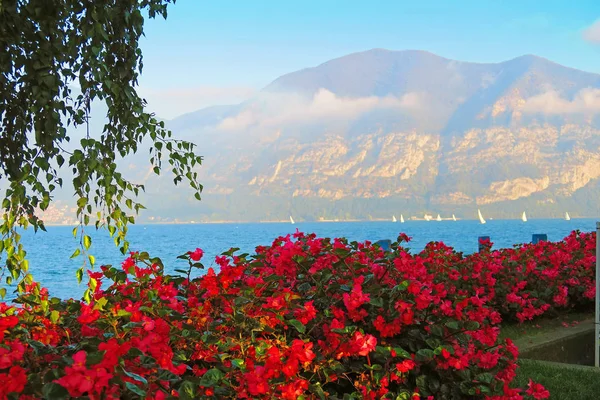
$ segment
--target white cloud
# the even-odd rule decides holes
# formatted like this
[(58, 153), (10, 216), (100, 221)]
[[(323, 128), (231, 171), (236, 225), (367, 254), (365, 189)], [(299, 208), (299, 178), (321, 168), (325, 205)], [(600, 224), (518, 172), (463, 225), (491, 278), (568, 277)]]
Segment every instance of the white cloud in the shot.
[(523, 111), (527, 113), (539, 113), (560, 115), (561, 114), (593, 114), (600, 113), (600, 89), (590, 88), (580, 90), (571, 100), (567, 99), (561, 97), (558, 92), (552, 90), (536, 96), (527, 99), (523, 107)]
[(590, 26), (583, 30), (583, 37), (585, 40), (594, 44), (600, 44), (600, 19), (598, 19)]
[(233, 104), (246, 100), (256, 93), (256, 89), (249, 87), (228, 87), (198, 86), (200, 87), (156, 89), (144, 87), (140, 87), (139, 94), (148, 101), (148, 109), (156, 113), (159, 118), (170, 119), (186, 113), (195, 111), (212, 105)]
[(306, 123), (329, 120), (346, 120), (358, 118), (366, 112), (377, 109), (416, 109), (424, 106), (423, 95), (418, 93), (409, 93), (399, 98), (394, 96), (378, 97), (374, 96), (360, 97), (341, 97), (325, 89), (320, 89), (311, 99), (301, 95), (288, 93), (282, 94), (262, 93), (252, 104), (238, 115), (223, 120), (219, 126), (220, 129), (229, 130), (245, 129), (252, 126), (263, 127), (274, 127), (292, 123)]

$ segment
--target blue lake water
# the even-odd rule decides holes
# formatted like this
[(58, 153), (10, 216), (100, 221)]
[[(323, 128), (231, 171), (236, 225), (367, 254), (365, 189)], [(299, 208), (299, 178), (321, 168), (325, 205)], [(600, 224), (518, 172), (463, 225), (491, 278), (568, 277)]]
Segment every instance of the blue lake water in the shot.
[[(413, 238), (409, 247), (414, 251), (420, 251), (429, 241), (441, 241), (465, 253), (477, 252), (477, 237), (489, 235), (495, 247), (510, 247), (516, 243), (530, 242), (532, 234), (545, 233), (551, 241), (560, 240), (574, 230), (591, 231), (595, 229), (595, 219), (574, 219), (570, 221), (558, 220), (531, 220), (525, 223), (519, 220), (489, 220), (484, 226), (477, 221), (464, 220), (458, 221), (409, 221), (405, 223), (381, 222), (356, 222), (284, 223), (163, 225), (138, 225), (130, 227), (129, 236), (132, 250), (146, 251), (162, 259), (167, 271), (187, 266), (184, 261), (176, 260), (176, 256), (199, 247), (205, 251), (204, 265), (210, 266), (215, 256), (232, 247), (238, 247), (249, 253), (258, 245), (268, 245), (278, 236), (293, 233), (298, 229), (303, 232), (315, 233), (321, 237), (346, 237), (350, 240), (364, 240), (395, 239), (402, 231)], [(31, 272), (36, 280), (49, 289), (51, 295), (63, 298), (79, 298), (85, 289), (84, 284), (78, 285), (74, 273), (81, 266), (82, 258), (70, 260), (70, 256), (78, 246), (78, 241), (72, 237), (72, 227), (48, 227), (48, 232), (26, 231), (23, 235), (23, 242), (28, 253)], [(96, 258), (96, 265), (109, 264), (118, 265), (125, 259), (114, 245), (106, 230), (92, 233), (93, 242), (90, 251)]]

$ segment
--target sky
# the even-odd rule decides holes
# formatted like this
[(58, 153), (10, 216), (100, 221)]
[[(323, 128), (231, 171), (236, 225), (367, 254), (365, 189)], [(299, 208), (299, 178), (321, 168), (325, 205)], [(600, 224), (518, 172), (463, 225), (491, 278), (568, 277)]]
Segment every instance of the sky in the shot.
[(212, 105), (238, 103), (251, 97), (262, 88), (281, 75), (304, 68), (315, 66), (334, 58), (374, 48), (397, 50), (413, 49), (426, 50), (451, 59), (476, 62), (500, 62), (526, 54), (534, 54), (573, 68), (600, 73), (600, 0), (579, 0), (459, 1), (418, 1), (288, 0), (220, 1), (179, 0), (169, 8), (168, 19), (147, 20), (143, 42), (144, 66), (139, 91), (159, 117), (168, 119)]

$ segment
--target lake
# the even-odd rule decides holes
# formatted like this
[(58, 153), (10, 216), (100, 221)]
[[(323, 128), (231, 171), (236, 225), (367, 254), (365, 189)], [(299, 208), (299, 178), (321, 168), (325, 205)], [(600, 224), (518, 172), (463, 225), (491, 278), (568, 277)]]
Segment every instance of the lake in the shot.
[[(520, 220), (489, 220), (485, 225), (473, 220), (445, 221), (407, 221), (403, 224), (390, 222), (299, 222), (293, 225), (289, 223), (192, 224), (186, 225), (135, 225), (130, 227), (129, 236), (132, 250), (146, 251), (162, 259), (168, 272), (187, 265), (184, 261), (176, 260), (176, 256), (199, 247), (205, 251), (204, 263), (208, 268), (215, 256), (232, 247), (238, 247), (249, 253), (258, 245), (268, 245), (278, 236), (293, 233), (298, 229), (306, 233), (315, 233), (321, 237), (346, 237), (350, 240), (364, 240), (395, 239), (402, 231), (413, 238), (409, 247), (414, 251), (420, 251), (429, 241), (441, 241), (465, 253), (477, 252), (478, 236), (490, 236), (495, 248), (510, 247), (516, 243), (530, 242), (532, 234), (545, 233), (550, 241), (558, 241), (574, 230), (591, 231), (595, 229), (595, 219), (549, 220), (534, 220), (525, 223)], [(49, 289), (52, 296), (64, 298), (80, 297), (85, 289), (84, 284), (77, 285), (75, 271), (81, 266), (82, 258), (68, 259), (79, 244), (72, 234), (72, 227), (52, 226), (45, 232), (25, 231), (22, 239), (28, 254), (31, 272), (36, 280)], [(119, 265), (124, 259), (105, 230), (91, 233), (93, 241), (91, 251), (96, 258), (97, 266), (104, 264)]]

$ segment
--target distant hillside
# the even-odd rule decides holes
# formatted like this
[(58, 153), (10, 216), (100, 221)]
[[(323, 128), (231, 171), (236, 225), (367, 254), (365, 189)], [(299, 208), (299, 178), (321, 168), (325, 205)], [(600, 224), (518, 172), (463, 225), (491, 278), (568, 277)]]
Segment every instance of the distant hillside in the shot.
[(203, 203), (197, 204), (172, 188), (170, 180), (143, 175), (138, 178), (147, 182), (149, 215), (194, 220), (251, 220), (284, 219), (291, 213), (298, 219), (339, 218), (387, 218), (392, 214), (453, 213), (474, 219), (477, 206), (493, 217), (517, 217), (525, 208), (531, 216), (561, 216), (567, 208), (571, 215), (599, 215), (600, 171), (600, 75), (574, 70), (530, 54), (497, 64), (479, 64), (449, 60), (424, 51), (392, 51), (377, 49), (338, 58), (276, 79), (251, 100), (238, 105), (213, 107), (187, 114), (168, 122), (176, 135), (195, 141), (206, 160), (200, 171), (205, 188)]

